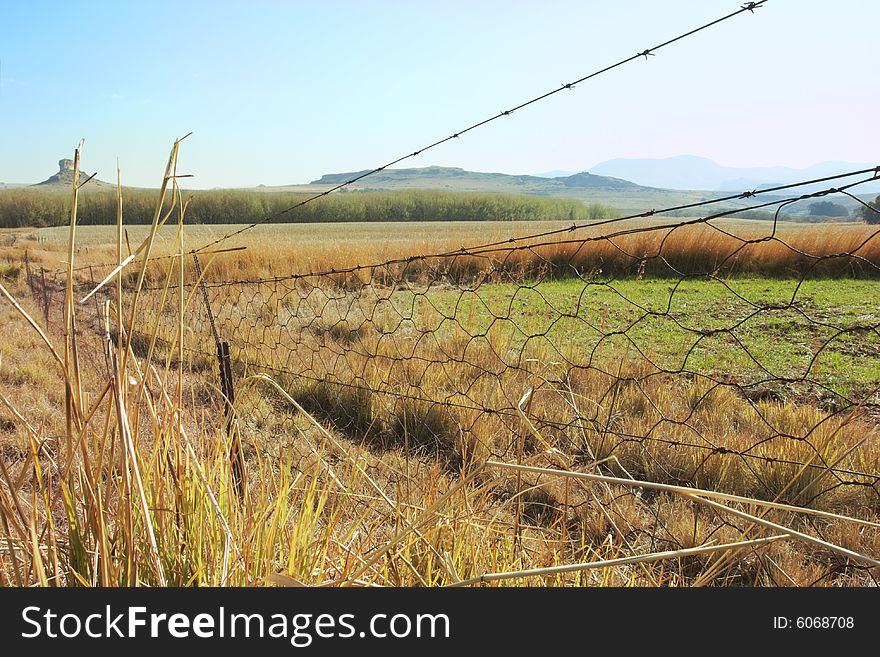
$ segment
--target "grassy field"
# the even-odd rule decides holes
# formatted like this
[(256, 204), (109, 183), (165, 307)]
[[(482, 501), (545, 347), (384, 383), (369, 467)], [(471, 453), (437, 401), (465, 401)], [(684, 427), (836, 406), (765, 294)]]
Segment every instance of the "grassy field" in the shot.
[[(745, 220), (611, 236), (619, 228), (641, 231), (669, 221), (659, 218), (527, 241), (528, 247), (414, 259), (410, 256), (510, 238), (512, 224), (426, 223), (288, 225), (250, 231), (230, 244), (247, 250), (202, 257), (218, 338), (229, 343), (236, 420), (229, 424), (218, 383), (216, 342), (188, 260), (183, 273), (172, 259), (136, 262), (92, 299), (78, 304), (116, 256), (109, 227), (80, 227), (72, 247), (62, 229), (20, 229), (0, 234), (3, 336), (0, 340), (0, 585), (268, 584), (428, 586), (467, 583), (483, 574), (539, 568), (541, 574), (505, 576), (500, 585), (876, 585), (880, 552), (880, 356), (876, 302), (878, 251), (871, 227), (786, 225), (769, 241), (771, 225)], [(76, 276), (44, 291), (37, 268), (61, 268), (72, 255)], [(223, 235), (235, 226), (186, 226), (184, 249)], [(178, 234), (165, 227), (155, 239), (153, 254), (179, 253)], [(405, 260), (338, 273), (311, 274), (391, 259)], [(127, 228), (132, 250), (148, 235), (143, 227)], [(514, 224), (524, 234), (568, 224)]]
[[(521, 221), (514, 223), (503, 221), (444, 221), (348, 223), (335, 222), (294, 224), (290, 223), (260, 225), (229, 241), (230, 246), (266, 247), (273, 243), (281, 247), (290, 248), (302, 243), (323, 248), (339, 244), (342, 250), (361, 243), (375, 252), (385, 242), (402, 242), (407, 248), (414, 244), (422, 243), (432, 252), (452, 243), (454, 248), (514, 237), (521, 237), (544, 231), (569, 228), (573, 222), (569, 220)], [(69, 235), (68, 226), (9, 229), (0, 232), (8, 240), (14, 238), (43, 245), (66, 246)], [(871, 229), (860, 222), (827, 225), (784, 223), (778, 228), (785, 237), (807, 232), (814, 235), (838, 235), (853, 232), (864, 234)], [(81, 226), (78, 230), (77, 243), (80, 248), (108, 247), (115, 244), (115, 226)], [(248, 224), (197, 225), (186, 227), (187, 240), (196, 245), (217, 239)], [(742, 234), (768, 234), (773, 230), (771, 221), (726, 218), (713, 222), (718, 226)], [(176, 238), (176, 226), (161, 227), (156, 236), (156, 247), (171, 246)], [(652, 220), (628, 221), (625, 226), (644, 226), (681, 221), (680, 217), (657, 216)], [(138, 225), (125, 228), (133, 245), (149, 235), (149, 226)], [(587, 220), (578, 223), (591, 223)]]
[[(799, 281), (749, 277), (720, 281), (655, 279), (596, 280), (586, 285), (580, 281), (557, 281), (527, 286), (496, 284), (474, 294), (451, 290), (439, 291), (428, 296), (435, 323), (451, 317), (470, 317), (469, 332), (476, 335), (500, 329), (497, 318), (508, 319), (509, 343), (516, 351), (529, 346), (567, 360), (605, 361), (629, 350), (635, 358), (649, 361), (662, 370), (676, 372), (680, 370), (725, 377), (743, 385), (764, 380), (814, 378), (828, 386), (827, 393), (856, 397), (880, 383), (880, 313), (874, 300), (879, 287), (876, 281), (827, 279)], [(866, 328), (851, 333), (853, 326)]]
[[(807, 273), (811, 276), (874, 276), (880, 257), (878, 227), (861, 223), (817, 224), (780, 223), (774, 230), (773, 222), (723, 218), (706, 225), (676, 227), (680, 222), (694, 219), (655, 217), (589, 227), (592, 221), (577, 223), (586, 227), (573, 232), (565, 232), (575, 221), (472, 222), (388, 222), (261, 225), (223, 242), (221, 248), (242, 248), (232, 253), (206, 256), (208, 280), (255, 278), (338, 269), (427, 254), (451, 252), (481, 244), (498, 243), (549, 231), (560, 231), (559, 235), (521, 242), (536, 245), (532, 251), (516, 255), (510, 260), (569, 264), (581, 270), (603, 269), (607, 274), (676, 276), (676, 271), (710, 271), (719, 266), (721, 273), (756, 274), (789, 277)], [(0, 259), (18, 263), (26, 251), (32, 265), (54, 271), (62, 270), (68, 231), (62, 227), (0, 230)], [(116, 258), (114, 228), (107, 226), (85, 226), (78, 228), (76, 256), (80, 272), (100, 277), (111, 270)], [(246, 227), (239, 224), (186, 226), (184, 237), (186, 249), (198, 248)], [(154, 236), (153, 256), (175, 254), (176, 228), (164, 226)], [(135, 249), (150, 232), (147, 226), (127, 226), (123, 255)], [(150, 278), (160, 278), (166, 263), (160, 261), (149, 269)], [(849, 252), (859, 257), (835, 257), (817, 265), (816, 258)], [(630, 231), (635, 234), (597, 239)], [(671, 228), (649, 230), (663, 225)]]

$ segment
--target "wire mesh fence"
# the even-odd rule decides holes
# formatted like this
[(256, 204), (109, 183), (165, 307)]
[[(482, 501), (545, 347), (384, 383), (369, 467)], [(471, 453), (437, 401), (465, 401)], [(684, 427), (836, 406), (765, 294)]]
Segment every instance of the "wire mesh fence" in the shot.
[[(712, 489), (746, 491), (754, 497), (810, 505), (852, 496), (874, 506), (880, 490), (872, 438), (876, 432), (880, 362), (876, 286), (880, 264), (877, 231), (867, 228), (843, 244), (832, 233), (807, 245), (779, 235), (775, 222), (762, 230), (724, 223), (725, 212), (696, 219), (592, 227), (379, 264), (255, 280), (187, 282), (184, 286), (187, 366), (206, 373), (216, 368), (218, 343), (228, 343), (229, 361), (239, 388), (234, 409), (243, 433), (284, 433), (284, 415), (295, 410), (252, 378), (267, 374), (308, 411), (356, 443), (439, 458), (451, 474), (485, 459), (569, 459), (571, 463), (595, 463), (615, 474)], [(130, 336), (133, 353), (170, 363), (180, 336), (175, 334), (180, 308), (178, 273), (171, 272), (166, 284), (145, 289), (140, 312), (155, 318), (154, 335)], [(846, 277), (857, 301), (849, 307), (838, 304), (839, 287), (828, 284), (829, 277)], [(804, 196), (772, 201), (778, 207)]]
[[(495, 481), (498, 509), (514, 509), (509, 529), (523, 546), (530, 532), (583, 549), (613, 535), (623, 537), (628, 555), (650, 550), (688, 549), (749, 534), (749, 524), (719, 511), (693, 520), (693, 534), (685, 537), (678, 522), (687, 509), (676, 503), (659, 503), (644, 486), (680, 487), (852, 517), (874, 518), (880, 508), (880, 319), (876, 303), (880, 281), (880, 226), (827, 226), (784, 230), (779, 221), (757, 222), (730, 219), (742, 210), (720, 206), (715, 214), (674, 218), (657, 211), (449, 251), (354, 266), (262, 278), (219, 280), (211, 275), (211, 258), (185, 253), (163, 259), (159, 272), (134, 296), (137, 276), (125, 274), (125, 312), (140, 316), (137, 333), (121, 337), (141, 366), (187, 382), (190, 408), (219, 419), (235, 451), (239, 484), (254, 476), (252, 456), (292, 460), (301, 472), (319, 460), (332, 478), (340, 452), (364, 450), (364, 472), (404, 491), (418, 475), (461, 482), (490, 463), (512, 468)], [(79, 354), (96, 368), (106, 367), (101, 350), (107, 312), (115, 312), (116, 284), (94, 267), (77, 269), (77, 292), (99, 291), (77, 306)], [(753, 202), (752, 208), (782, 209), (795, 202), (842, 192), (855, 197), (861, 185), (878, 177), (872, 169), (853, 182), (802, 194), (797, 184)], [(31, 271), (29, 287), (49, 326), (61, 315), (63, 278)], [(834, 552), (815, 577), (874, 581), (862, 562)], [(558, 472), (592, 474), (637, 485), (591, 486), (554, 475)], [(326, 427), (329, 438), (311, 441), (298, 427), (304, 412)], [(811, 523), (812, 533), (840, 540), (831, 524)], [(368, 513), (376, 499), (366, 496), (351, 509), (354, 516)]]
[[(782, 230), (779, 213), (792, 204), (840, 193), (869, 209), (857, 195), (862, 184), (880, 179), (876, 168), (737, 194), (445, 251), (358, 265), (329, 263), (325, 270), (223, 280), (211, 272), (211, 253), (258, 224), (248, 224), (194, 250), (154, 258), (160, 264), (144, 286), (124, 270), (125, 302), (120, 299), (113, 274), (130, 262), (72, 268), (82, 300), (77, 309), (78, 352), (94, 368), (110, 368), (104, 353), (111, 311), (141, 318), (132, 334), (108, 336), (133, 356), (140, 375), (187, 382), (189, 410), (220, 419), (236, 493), (243, 501), (255, 451), (305, 472), (318, 461), (329, 479), (351, 494), (333, 470), (344, 453), (371, 484), (349, 509), (354, 524), (376, 510), (375, 490), (401, 516), (400, 504), (429, 505), (410, 490), (424, 477), (484, 486), (486, 465), (497, 468), (486, 524), (527, 552), (528, 535), (559, 542), (568, 557), (620, 555), (619, 540), (628, 559), (659, 550), (710, 550), (713, 543), (736, 539), (752, 547), (794, 535), (807, 544), (834, 548), (822, 558), (803, 552), (792, 558), (816, 562), (815, 581), (876, 583), (873, 558), (859, 555), (876, 548), (880, 492), (880, 293), (880, 226)], [(302, 201), (286, 212), (619, 66), (764, 3), (759, 2), (513, 108)], [(717, 503), (698, 516), (690, 490), (747, 506), (762, 499), (772, 508), (807, 513), (806, 534)], [(27, 269), (27, 284), (47, 327), (63, 315), (65, 275)], [(702, 564), (693, 574), (700, 581), (748, 583), (759, 576), (743, 561), (734, 573)], [(324, 427), (315, 442), (301, 429), (303, 415)], [(789, 532), (753, 540), (748, 537), (756, 525)], [(734, 217), (757, 211), (771, 214), (772, 222), (735, 221)], [(773, 582), (794, 581), (785, 569), (772, 561)], [(394, 503), (374, 482), (380, 479), (397, 492)], [(249, 258), (240, 246), (225, 250), (231, 258)], [(837, 521), (859, 525), (859, 534), (846, 533)], [(161, 409), (162, 398), (144, 401)]]

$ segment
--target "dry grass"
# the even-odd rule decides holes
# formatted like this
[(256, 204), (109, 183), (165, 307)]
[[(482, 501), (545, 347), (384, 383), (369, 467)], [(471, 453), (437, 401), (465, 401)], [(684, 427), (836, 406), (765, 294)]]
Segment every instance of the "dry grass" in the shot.
[[(843, 482), (829, 467), (880, 473), (877, 423), (864, 414), (833, 415), (809, 406), (745, 399), (735, 388), (706, 378), (682, 379), (618, 356), (594, 367), (566, 369), (537, 349), (528, 368), (506, 367), (509, 344), (500, 334), (470, 341), (455, 332), (420, 341), (417, 326), (403, 326), (339, 290), (317, 288), (297, 298), (214, 296), (215, 310), (222, 325), (237, 327), (233, 340), (237, 421), (227, 435), (215, 373), (214, 346), (196, 295), (143, 289), (143, 283), (180, 282), (181, 272), (168, 261), (143, 259), (96, 297), (106, 301), (72, 304), (44, 325), (38, 299), (30, 299), (21, 269), (4, 276), (0, 430), (0, 585), (262, 585), (279, 573), (310, 585), (434, 586), (494, 574), (500, 583), (558, 585), (865, 585), (877, 582), (870, 558), (880, 556), (880, 504), (876, 481), (849, 474)], [(377, 259), (369, 244), (358, 251), (325, 243), (322, 251), (296, 246), (225, 254), (210, 266), (214, 277), (263, 275), (275, 268), (339, 267)], [(673, 232), (666, 244), (684, 267), (717, 262), (701, 228)], [(800, 265), (772, 242), (749, 247), (767, 252), (741, 255), (741, 266), (766, 266), (769, 256), (780, 275)], [(785, 237), (812, 249), (845, 249), (866, 236), (862, 227), (847, 227), (836, 244), (819, 243), (807, 228)], [(250, 486), (244, 499), (237, 495), (227, 445), (240, 438)], [(176, 250), (184, 250), (183, 207), (165, 216), (158, 211), (142, 252), (157, 251), (158, 223), (181, 221)], [(593, 267), (599, 254), (561, 245), (556, 252), (564, 262)], [(720, 498), (721, 508), (676, 490), (681, 484), (744, 497)], [(95, 246), (87, 255), (75, 249), (76, 230), (71, 230), (72, 268), (112, 254)], [(28, 257), (45, 266), (71, 256), (35, 247)], [(511, 262), (521, 272), (552, 265), (552, 253), (538, 252), (533, 262)], [(657, 245), (631, 236), (636, 262)], [(174, 200), (175, 145), (164, 182)], [(603, 269), (619, 245), (599, 241)], [(487, 465), (487, 460), (530, 465), (526, 472)], [(81, 281), (65, 280), (68, 300), (84, 291)], [(295, 342), (278, 325), (292, 317), (297, 319)], [(552, 470), (593, 474), (593, 481), (558, 475)], [(407, 256), (412, 242), (393, 245)]]
[[(438, 253), (454, 253), (482, 244), (500, 242), (499, 246), (483, 250), (476, 256), (460, 255), (392, 264), (387, 269), (414, 278), (440, 270), (461, 282), (490, 267), (520, 276), (581, 274), (600, 271), (611, 276), (645, 275), (677, 277), (681, 274), (716, 271), (720, 274), (757, 274), (769, 276), (836, 276), (877, 277), (880, 260), (880, 228), (864, 224), (797, 224), (760, 221), (718, 219), (706, 224), (678, 226), (682, 219), (658, 217), (651, 220), (635, 220), (519, 242), (512, 251), (505, 239), (570, 227), (571, 222), (450, 222), (359, 224), (297, 224), (261, 226), (215, 248), (242, 250), (205, 256), (211, 261), (206, 281), (245, 280), (341, 269)], [(0, 259), (19, 266), (25, 250), (34, 266), (60, 273), (65, 255), (58, 229), (45, 229), (7, 234), (8, 246), (0, 246)], [(110, 270), (115, 259), (115, 239), (109, 227), (88, 227), (87, 245), (77, 250), (78, 277), (99, 280)], [(189, 247), (205, 244), (231, 231), (235, 226), (196, 226), (186, 240)], [(149, 264), (146, 280), (153, 284), (163, 279), (169, 263), (161, 258)], [(168, 229), (156, 232), (156, 255), (168, 254), (174, 235)], [(145, 227), (131, 228), (129, 238), (133, 245), (145, 235)]]

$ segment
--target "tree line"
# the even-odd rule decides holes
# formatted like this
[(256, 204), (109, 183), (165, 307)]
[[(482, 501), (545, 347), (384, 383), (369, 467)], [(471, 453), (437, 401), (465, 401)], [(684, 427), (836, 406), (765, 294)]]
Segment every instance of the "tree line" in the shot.
[[(575, 200), (511, 194), (417, 190), (382, 192), (350, 192), (333, 194), (289, 211), (284, 211), (309, 197), (304, 194), (242, 190), (207, 190), (184, 192), (184, 198), (190, 198), (186, 217), (189, 224), (231, 224), (259, 222), (273, 216), (275, 221), (294, 223), (334, 222), (534, 220), (567, 220), (578, 221), (602, 219), (613, 216), (614, 210), (598, 204), (585, 204)], [(60, 226), (69, 222), (71, 196), (68, 190), (24, 189), (0, 191), (0, 228)], [(116, 224), (116, 191), (84, 192), (79, 199), (77, 215), (79, 225)], [(126, 224), (150, 224), (158, 194), (155, 190), (126, 189), (123, 194), (123, 217)]]

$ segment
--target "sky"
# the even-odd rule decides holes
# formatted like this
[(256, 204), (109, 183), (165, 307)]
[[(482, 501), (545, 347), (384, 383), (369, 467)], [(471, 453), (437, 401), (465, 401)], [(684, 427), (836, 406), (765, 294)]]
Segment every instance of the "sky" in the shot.
[[(447, 0), (295, 1), (83, 2), (0, 0), (0, 183), (33, 183), (49, 177), (83, 138), (82, 169), (114, 182), (118, 158), (124, 185), (158, 187), (173, 139), (193, 132), (181, 147), (179, 171), (194, 175), (187, 187), (202, 188), (306, 183), (326, 173), (371, 169), (517, 104), (740, 8), (741, 0)], [(400, 166), (456, 166), (471, 170), (531, 174), (552, 170), (581, 171), (609, 158), (700, 155), (726, 166), (807, 166), (827, 160), (880, 162), (880, 132), (875, 128), (880, 104), (876, 43), (880, 3), (872, 0), (769, 0), (765, 5), (557, 95), (410, 160)]]

